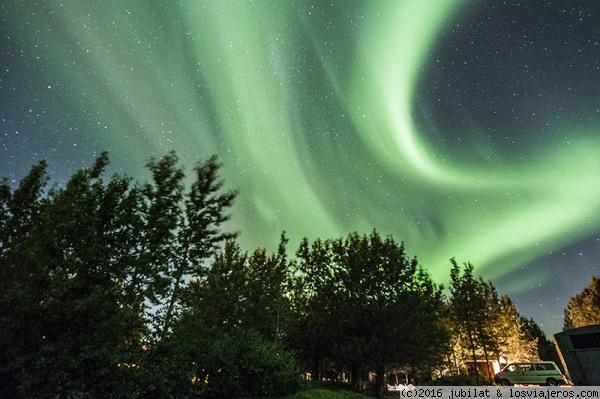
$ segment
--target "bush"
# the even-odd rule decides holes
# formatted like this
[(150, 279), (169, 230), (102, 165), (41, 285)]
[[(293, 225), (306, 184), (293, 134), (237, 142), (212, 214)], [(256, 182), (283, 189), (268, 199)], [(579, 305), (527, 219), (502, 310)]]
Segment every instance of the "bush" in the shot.
[(150, 352), (147, 363), (142, 365), (144, 375), (141, 384), (144, 392), (141, 397), (170, 398), (223, 398), (286, 395), (299, 390), (301, 385), (300, 374), (293, 355), (279, 344), (267, 341), (259, 334), (253, 331), (237, 330), (225, 335), (214, 332), (208, 336), (208, 330), (197, 329), (195, 337), (187, 334), (176, 335), (167, 339)]
[(206, 364), (200, 372), (198, 376), (207, 389), (208, 396), (264, 396), (283, 395), (295, 392), (300, 386), (299, 372), (293, 355), (278, 344), (268, 342), (255, 332), (239, 330), (216, 341), (212, 346)]

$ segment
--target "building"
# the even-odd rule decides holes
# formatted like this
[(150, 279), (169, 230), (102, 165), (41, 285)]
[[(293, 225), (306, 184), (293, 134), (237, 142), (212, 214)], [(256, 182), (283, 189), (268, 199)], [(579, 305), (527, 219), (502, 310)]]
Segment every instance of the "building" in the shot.
[(554, 335), (554, 339), (557, 350), (566, 373), (575, 385), (587, 385), (600, 386), (600, 325), (593, 325), (564, 331)]
[(505, 366), (507, 362), (505, 358), (501, 356), (500, 359), (494, 359), (490, 356), (486, 362), (485, 356), (475, 356), (475, 363), (472, 358), (466, 358), (464, 362), (468, 372), (471, 375), (479, 374), (480, 375), (489, 378), (493, 378), (501, 369), (501, 368)]

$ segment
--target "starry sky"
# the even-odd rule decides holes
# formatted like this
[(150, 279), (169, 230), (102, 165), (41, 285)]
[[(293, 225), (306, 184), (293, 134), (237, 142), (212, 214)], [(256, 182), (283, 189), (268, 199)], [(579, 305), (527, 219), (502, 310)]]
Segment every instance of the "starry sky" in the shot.
[(47, 159), (53, 183), (62, 184), (75, 170), (90, 165), (102, 149), (110, 151), (110, 171), (147, 180), (146, 161), (175, 149), (188, 170), (198, 161), (216, 153), (223, 164), (222, 174), (228, 187), (241, 190), (228, 227), (241, 233), (240, 242), (248, 251), (260, 246), (274, 251), (281, 232), (286, 230), (294, 251), (302, 238), (336, 238), (352, 232), (369, 233), (373, 228), (402, 242), (439, 283), (449, 283), (450, 258), (474, 263), (477, 274), (492, 280), (500, 292), (511, 296), (522, 314), (533, 318), (549, 336), (560, 331), (567, 300), (582, 289), (598, 271), (600, 235), (600, 3), (595, 0), (568, 1), (430, 0), (357, 1), (345, 0), (236, 1), (188, 0), (158, 1), (137, 0), (5, 0), (0, 3), (0, 173), (15, 186), (38, 160)]

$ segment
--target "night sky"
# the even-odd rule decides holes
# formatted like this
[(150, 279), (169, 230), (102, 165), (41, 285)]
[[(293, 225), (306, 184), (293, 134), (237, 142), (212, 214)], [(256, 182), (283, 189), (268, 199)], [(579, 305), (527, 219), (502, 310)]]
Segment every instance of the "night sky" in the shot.
[(441, 284), (449, 281), (450, 258), (474, 263), (477, 274), (493, 281), (500, 293), (510, 295), (525, 316), (533, 317), (549, 336), (560, 331), (567, 300), (586, 286), (591, 275), (599, 275), (600, 233), (600, 4), (597, 0), (453, 1), (448, 0), (336, 1), (102, 0), (3, 0), (0, 4), (0, 174), (16, 185), (37, 161), (47, 159), (53, 184), (63, 184), (77, 169), (91, 165), (102, 149), (110, 151), (110, 173), (122, 173), (146, 182), (148, 159), (175, 150), (187, 168), (215, 153), (221, 158), (226, 186), (241, 190), (228, 228), (239, 231), (241, 244), (248, 251), (260, 246), (274, 251), (283, 229), (288, 233), (292, 253), (303, 238), (336, 238), (352, 232), (392, 234)]

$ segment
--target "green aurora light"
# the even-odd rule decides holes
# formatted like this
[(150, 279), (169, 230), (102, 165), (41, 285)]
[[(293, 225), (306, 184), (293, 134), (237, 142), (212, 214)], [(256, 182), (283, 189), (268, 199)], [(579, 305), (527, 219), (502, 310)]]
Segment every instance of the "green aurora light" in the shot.
[[(473, 138), (458, 149), (443, 149), (431, 138), (438, 122), (424, 123), (414, 117), (422, 103), (417, 94), (426, 63), (449, 19), (456, 18), (472, 4), (464, 1), (343, 2), (331, 5), (308, 1), (176, 1), (169, 5), (137, 0), (91, 2), (50, 0), (36, 3), (5, 5), (7, 36), (22, 38), (29, 55), (39, 60), (39, 67), (56, 80), (64, 95), (55, 105), (54, 114), (71, 113), (90, 131), (99, 147), (109, 149), (114, 162), (136, 177), (149, 156), (159, 156), (174, 148), (187, 165), (216, 152), (221, 157), (227, 186), (239, 188), (241, 193), (233, 215), (232, 228), (241, 231), (241, 242), (250, 249), (262, 245), (273, 250), (282, 230), (288, 231), (293, 249), (301, 238), (334, 238), (355, 231), (365, 233), (374, 228), (405, 242), (408, 252), (416, 255), (438, 281), (447, 281), (450, 257), (472, 261), (492, 279), (550, 252), (583, 238), (598, 230), (600, 186), (594, 172), (600, 167), (600, 142), (586, 131), (567, 126), (570, 145), (547, 142), (534, 149), (524, 147), (508, 155), (489, 142), (479, 139), (477, 128), (462, 133)], [(80, 133), (60, 132), (63, 141), (77, 140)], [(514, 289), (526, 289), (535, 282), (529, 281)], [(544, 275), (532, 274), (540, 282)]]

